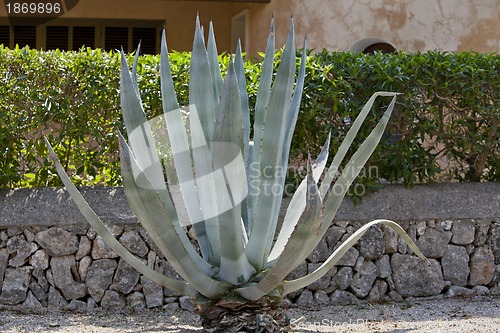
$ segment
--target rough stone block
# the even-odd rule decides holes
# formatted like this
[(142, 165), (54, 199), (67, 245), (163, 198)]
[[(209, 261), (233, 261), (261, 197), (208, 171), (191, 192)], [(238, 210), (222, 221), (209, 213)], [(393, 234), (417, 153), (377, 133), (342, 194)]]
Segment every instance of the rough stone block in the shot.
[(88, 271), (86, 278), (85, 283), (91, 296), (96, 302), (100, 302), (105, 292), (111, 284), (117, 264), (115, 260), (109, 259), (101, 259), (93, 262)]
[(77, 252), (79, 244), (77, 236), (72, 234), (65, 230), (61, 228), (57, 227), (53, 227), (45, 231), (38, 233), (35, 237), (35, 242), (39, 244), (46, 251), (49, 256), (63, 256), (73, 254)]
[(423, 255), (429, 258), (440, 258), (444, 255), (448, 248), (448, 244), (453, 234), (449, 231), (439, 231), (435, 229), (428, 228), (423, 236), (422, 236), (417, 240), (416, 244), (421, 251)]
[(336, 274), (333, 279), (336, 284), (338, 288), (338, 289), (343, 290), (347, 289), (351, 283), (353, 276), (353, 271), (351, 267), (341, 267)]
[(141, 274), (131, 266), (124, 260), (120, 259), (113, 281), (112, 286), (111, 284), (110, 289), (120, 292), (124, 294), (129, 294), (133, 289), (138, 282)]
[(470, 271), (469, 266), (469, 256), (465, 247), (461, 246), (452, 245), (448, 245), (448, 250), (441, 259), (441, 263), (443, 271), (443, 276), (445, 280), (449, 281), (453, 284), (457, 286), (466, 286)]
[(126, 299), (124, 295), (116, 291), (112, 290), (106, 290), (106, 291), (101, 301), (101, 306), (103, 309), (117, 311), (115, 310), (120, 310), (125, 308), (127, 303), (126, 304)]
[(452, 231), (453, 235), (451, 239), (451, 243), (458, 245), (466, 245), (470, 244), (474, 241), (475, 231), (475, 227), (473, 223), (469, 221), (455, 221), (453, 224), (451, 231)]
[(148, 253), (149, 249), (144, 241), (137, 231), (127, 231), (122, 234), (119, 240), (124, 246), (126, 248), (132, 253), (140, 257), (144, 257)]
[(369, 293), (377, 276), (377, 267), (373, 262), (369, 261), (364, 261), (361, 268), (358, 272), (354, 274), (353, 278), (350, 284), (350, 288), (355, 295), (360, 298), (365, 298)]
[(141, 283), (143, 287), (143, 292), (146, 300), (146, 304), (148, 308), (159, 307), (163, 305), (163, 287), (157, 284), (151, 280), (141, 275)]
[(72, 267), (76, 268), (76, 264), (74, 256), (67, 255), (69, 256), (57, 257), (53, 257), (51, 260), (51, 267), (55, 285), (61, 291), (63, 295), (66, 300), (70, 300), (77, 299), (83, 297), (87, 294), (87, 289), (84, 283), (76, 282), (72, 275)]
[(360, 302), (358, 298), (350, 292), (342, 290), (335, 290), (330, 297), (330, 301), (332, 304), (347, 305), (352, 304), (356, 304)]
[[(444, 282), (441, 267), (438, 261), (429, 258), (429, 264), (417, 257), (406, 255), (394, 254), (391, 261), (393, 273), (393, 278), (396, 290), (402, 297), (417, 296), (430, 296), (439, 294), (444, 289)], [(432, 230), (431, 228), (426, 231)]]
[(376, 264), (378, 272), (378, 277), (382, 278), (386, 278), (392, 275), (392, 270), (389, 255), (385, 254), (380, 259), (376, 261)]
[(0, 299), (0, 304), (4, 304), (13, 305), (19, 304), (25, 301), (27, 295), (28, 289), (31, 279), (32, 267), (22, 267), (20, 268), (6, 268), (5, 275), (3, 285), (1, 290)]
[(490, 283), (493, 279), (495, 272), (495, 258), (492, 251), (489, 247), (485, 246), (477, 248), (472, 255), (469, 264), (470, 271), (469, 280), (469, 285), (473, 286), (478, 285), (486, 285)]
[(369, 260), (375, 260), (379, 258), (384, 254), (385, 248), (385, 244), (384, 240), (383, 233), (379, 226), (373, 226), (368, 229), (361, 239), (359, 240), (358, 245), (360, 255)]
[(119, 257), (104, 241), (101, 236), (96, 236), (96, 237), (93, 242), (92, 250), (91, 251), (91, 255), (94, 260), (103, 259), (111, 259)]

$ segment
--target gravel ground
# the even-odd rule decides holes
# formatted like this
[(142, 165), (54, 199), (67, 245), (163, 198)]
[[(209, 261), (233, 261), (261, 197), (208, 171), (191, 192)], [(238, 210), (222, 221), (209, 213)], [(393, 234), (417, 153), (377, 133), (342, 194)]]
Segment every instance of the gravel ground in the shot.
[[(381, 332), (392, 333), (415, 332), (490, 332), (495, 333), (500, 332), (500, 296), (491, 297), (455, 298), (451, 299), (441, 298), (427, 298), (395, 303), (383, 304), (339, 306), (325, 306), (317, 309), (293, 307), (289, 309), (292, 332)], [(201, 332), (197, 316), (187, 311), (147, 310), (137, 314), (115, 313), (100, 311), (87, 314), (76, 314), (63, 312), (31, 313), (9, 309), (0, 309), (0, 332), (8, 333), (19, 332), (33, 333), (38, 332), (49, 333), (75, 333), (88, 332), (109, 333), (146, 332), (150, 333)]]

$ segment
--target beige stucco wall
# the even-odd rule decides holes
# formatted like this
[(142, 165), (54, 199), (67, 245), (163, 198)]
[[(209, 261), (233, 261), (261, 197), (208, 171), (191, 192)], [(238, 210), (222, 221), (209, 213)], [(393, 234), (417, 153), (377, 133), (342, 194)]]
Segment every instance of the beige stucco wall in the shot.
[[(276, 28), (276, 40), (278, 47), (283, 44), (288, 32), (289, 18), (293, 14), (298, 39), (297, 46), (301, 46), (301, 40), (307, 35), (308, 47), (317, 49), (348, 50), (358, 41), (368, 37), (375, 37), (383, 39), (399, 49), (412, 51), (433, 49), (446, 50), (474, 50), (484, 52), (500, 52), (500, 0), (273, 0), (265, 4), (196, 1), (144, 0), (80, 0), (79, 4), (63, 17), (69, 18), (112, 19), (141, 19), (166, 20), (169, 48), (177, 50), (191, 50), (196, 13), (199, 13), (202, 23), (214, 22), (219, 50), (229, 50), (231, 46), (231, 17), (244, 9), (249, 9), (248, 51), (254, 54), (265, 49), (270, 20), (274, 13)], [(0, 6), (0, 19), (6, 15), (4, 6)]]
[(301, 41), (307, 34), (308, 46), (315, 49), (348, 50), (359, 40), (369, 37), (377, 37), (387, 41), (399, 49), (413, 51), (434, 49), (455, 51), (472, 50), (483, 52), (500, 52), (500, 0), (273, 0), (266, 6), (250, 5), (251, 38), (250, 51), (253, 52), (264, 49), (270, 18), (274, 14), (277, 32), (277, 45), (282, 45), (288, 30), (288, 18), (293, 14), (297, 36)]

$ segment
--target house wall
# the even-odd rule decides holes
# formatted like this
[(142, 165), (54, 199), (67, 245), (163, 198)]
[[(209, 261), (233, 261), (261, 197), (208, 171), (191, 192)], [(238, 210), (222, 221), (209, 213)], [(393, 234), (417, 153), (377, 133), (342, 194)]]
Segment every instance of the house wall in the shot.
[[(184, 51), (191, 49), (196, 13), (199, 13), (202, 24), (212, 20), (215, 26), (219, 50), (231, 50), (231, 17), (245, 9), (249, 9), (249, 26), (247, 52), (254, 54), (265, 49), (270, 20), (274, 14), (275, 19), (277, 46), (283, 45), (288, 31), (288, 22), (291, 14), (294, 18), (298, 44), (307, 35), (308, 47), (320, 50), (324, 48), (331, 50), (348, 50), (360, 40), (374, 37), (387, 42), (399, 49), (411, 51), (422, 51), (433, 49), (454, 51), (471, 50), (482, 52), (498, 52), (500, 48), (500, 0), (403, 0), (399, 1), (389, 0), (336, 0), (273, 0), (269, 3), (245, 3), (190, 1), (87, 0), (79, 2), (77, 6), (63, 16), (64, 18), (119, 19), (133, 19), (166, 20), (169, 49)], [(0, 20), (6, 16), (5, 6), (0, 6)]]
[(500, 48), (500, 0), (421, 0), (417, 1), (407, 0), (398, 1), (388, 0), (359, 1), (343, 0), (334, 1), (324, 0), (273, 0), (267, 6), (247, 5), (250, 9), (251, 42), (249, 51), (253, 53), (264, 49), (267, 35), (270, 18), (274, 14), (276, 25), (276, 45), (283, 45), (288, 29), (288, 18), (293, 14), (297, 36), (300, 41), (307, 35), (308, 47), (320, 50), (324, 48), (332, 50), (348, 50), (357, 42), (365, 38), (376, 37), (388, 42), (398, 49), (413, 51), (423, 51), (432, 49), (458, 51), (498, 52)]

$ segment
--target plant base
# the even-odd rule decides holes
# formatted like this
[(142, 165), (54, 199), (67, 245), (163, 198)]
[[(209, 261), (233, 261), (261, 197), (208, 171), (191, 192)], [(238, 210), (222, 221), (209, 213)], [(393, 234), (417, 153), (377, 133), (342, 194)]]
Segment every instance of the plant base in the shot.
[(210, 333), (229, 332), (233, 333), (240, 332), (258, 332), (267, 333), (288, 332), (289, 320), (284, 309), (267, 299), (263, 298), (258, 301), (241, 305), (235, 307), (230, 305), (229, 306), (217, 304), (210, 306), (204, 312), (199, 312), (204, 330), (204, 332)]

